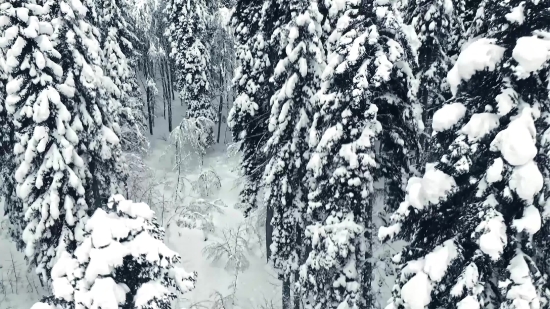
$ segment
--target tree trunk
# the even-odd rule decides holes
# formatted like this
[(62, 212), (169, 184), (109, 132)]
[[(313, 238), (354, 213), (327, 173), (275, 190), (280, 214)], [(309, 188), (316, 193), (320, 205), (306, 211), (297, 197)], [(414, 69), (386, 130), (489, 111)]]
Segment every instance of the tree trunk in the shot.
[[(232, 93), (230, 94), (231, 100), (226, 100), (226, 110), (229, 111), (230, 109), (230, 102), (232, 102), (234, 98)], [(224, 144), (226, 144), (227, 138), (227, 136), (228, 126), (225, 126), (224, 137)]]
[(367, 308), (372, 308), (374, 301), (372, 287), (372, 277), (373, 265), (372, 261), (373, 239), (373, 206), (376, 202), (376, 198), (374, 194), (371, 194), (367, 208), (367, 216), (365, 224), (366, 228), (364, 232), (364, 236), (367, 241), (366, 244), (367, 248), (365, 254), (365, 264), (363, 268), (363, 293)]
[(288, 278), (284, 279), (283, 278), (282, 297), (282, 309), (291, 309), (291, 294), (290, 279)]
[[(301, 307), (301, 293), (298, 292), (296, 288), (294, 288), (294, 309), (300, 309)], [(295, 273), (294, 279), (295, 277), (295, 281), (297, 281), (299, 277), (299, 273), (297, 270)]]
[(268, 263), (271, 255), (270, 245), (271, 245), (273, 241), (272, 239), (273, 227), (271, 223), (274, 213), (272, 208), (271, 207), (267, 207), (266, 220), (265, 229), (266, 227), (266, 255)]
[(163, 92), (163, 115), (164, 119), (166, 119), (167, 109), (167, 104), (166, 100), (167, 94), (167, 87), (165, 79), (164, 67), (161, 59), (161, 64), (159, 65), (160, 69), (161, 77)]
[(92, 213), (97, 209), (101, 208), (102, 206), (102, 202), (100, 193), (98, 180), (96, 176), (96, 163), (94, 159), (95, 158), (91, 158), (89, 168), (90, 166), (90, 172), (92, 176), (92, 197), (94, 202), (93, 203), (92, 208), (90, 213)]
[(166, 57), (165, 65), (165, 69), (167, 81), (167, 86), (168, 86), (167, 90), (168, 118), (169, 132), (172, 132), (173, 129), (172, 124), (172, 101), (174, 100), (173, 95), (173, 82), (171, 78), (171, 72), (170, 63), (169, 65), (170, 59)]
[[(220, 94), (219, 102), (218, 115), (218, 121), (217, 140), (218, 145), (220, 141), (221, 125), (222, 121), (221, 116), (222, 118), (223, 100), (224, 96), (223, 95), (223, 91), (221, 91)], [(225, 81), (222, 72), (222, 70), (220, 70), (220, 85), (221, 83), (222, 87), (219, 87), (223, 89), (225, 85)]]
[[(305, 261), (306, 257), (306, 251), (303, 245), (303, 233), (302, 228), (298, 225), (296, 225), (296, 240), (295, 247), (297, 252), (298, 260), (299, 265), (303, 265)], [(293, 289), (294, 297), (294, 309), (300, 309), (301, 305), (301, 293), (300, 289), (295, 285)], [(299, 272), (297, 269), (294, 273), (294, 283), (297, 283), (299, 279)]]
[(174, 87), (175, 87), (176, 80), (175, 77), (175, 66), (170, 65), (169, 73), (170, 75), (171, 83), (171, 89), (172, 99), (174, 102), (175, 98), (175, 93), (176, 91)]
[[(153, 127), (155, 124), (155, 104), (156, 106), (155, 95), (151, 88), (151, 107), (153, 118), (152, 117), (152, 121)], [(150, 71), (151, 79), (153, 82), (154, 85), (155, 83), (155, 78), (154, 65), (152, 61), (150, 61)]]
[(146, 86), (145, 84), (146, 90), (147, 108), (148, 116), (149, 130), (151, 135), (153, 135), (153, 118), (151, 104), (151, 88), (148, 84), (149, 78), (150, 78), (149, 73), (149, 69), (147, 64), (148, 60), (148, 55), (146, 55), (144, 61), (145, 62), (144, 67), (144, 73), (146, 81)]

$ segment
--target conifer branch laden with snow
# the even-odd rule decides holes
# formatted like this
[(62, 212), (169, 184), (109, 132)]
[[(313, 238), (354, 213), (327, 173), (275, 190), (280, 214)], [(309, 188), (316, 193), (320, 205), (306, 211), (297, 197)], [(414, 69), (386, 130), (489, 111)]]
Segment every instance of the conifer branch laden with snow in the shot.
[[(275, 16), (280, 20), (270, 40), (281, 57), (275, 67), (271, 81), (274, 85), (275, 91), (270, 100), (271, 108), (268, 126), (270, 137), (267, 141), (265, 148), (270, 158), (264, 172), (264, 179), (266, 186), (265, 202), (267, 208), (273, 210), (273, 242), (271, 246), (271, 258), (276, 268), (280, 270), (281, 277), (286, 281), (298, 271), (298, 266), (305, 260), (304, 215), (307, 202), (306, 177), (306, 166), (309, 156), (308, 135), (307, 131), (312, 120), (313, 107), (321, 72), (325, 62), (324, 51), (321, 39), (322, 35), (321, 21), (323, 17), (314, 1), (281, 1), (267, 8), (266, 15), (273, 14), (272, 10), (279, 14)], [(285, 308), (289, 304), (282, 304)]]
[[(203, 0), (171, 0), (165, 10), (169, 25), (165, 33), (171, 44), (170, 58), (174, 59), (176, 70), (176, 82), (182, 102), (187, 105), (186, 119), (190, 121), (205, 119), (216, 122), (216, 113), (211, 103), (212, 99), (209, 71), (210, 59), (206, 31), (211, 12), (210, 4)], [(207, 146), (213, 145), (213, 126), (207, 133)]]
[(242, 154), (240, 166), (244, 177), (244, 187), (240, 194), (241, 203), (245, 205), (247, 214), (257, 206), (258, 192), (262, 185), (262, 173), (265, 164), (268, 159), (262, 150), (268, 138), (267, 120), (269, 116), (269, 99), (274, 91), (269, 82), (274, 66), (270, 59), (272, 46), (268, 41), (273, 25), (267, 23), (267, 17), (266, 12), (269, 7), (269, 1), (238, 1), (237, 5), (231, 18), (231, 22), (236, 42), (236, 49), (237, 67), (233, 80), (236, 96), (228, 116), (228, 125), (232, 131), (233, 139), (240, 142), (239, 149)]
[[(372, 255), (372, 208), (375, 201), (373, 181), (382, 176), (391, 184), (385, 188), (390, 195), (398, 195), (401, 174), (407, 169), (408, 151), (416, 137), (414, 133), (417, 126), (414, 113), (415, 81), (411, 71), (415, 66), (415, 60), (397, 10), (391, 2), (357, 1), (346, 6), (331, 37), (339, 38), (333, 44), (329, 54), (321, 85), (319, 110), (315, 113), (310, 131), (311, 157), (307, 165), (310, 182), (307, 212), (311, 219), (305, 233), (313, 247), (305, 264), (301, 267), (300, 280), (308, 308), (370, 308), (374, 307), (371, 283), (373, 270), (369, 259)], [(374, 144), (377, 140), (385, 144), (380, 151)]]
[(211, 146), (213, 128), (215, 124), (210, 118), (202, 117), (196, 118), (184, 118), (181, 122), (170, 134), (170, 147), (174, 152), (175, 165), (179, 166), (185, 163), (190, 156), (196, 156), (201, 160), (200, 164), (202, 165), (202, 161), (210, 144)]
[(119, 139), (115, 132), (118, 126), (115, 116), (118, 109), (118, 102), (109, 100), (107, 93), (113, 83), (101, 70), (101, 51), (97, 40), (98, 30), (87, 22), (94, 10), (78, 1), (53, 3), (4, 2), (0, 7), (0, 15), (7, 29), (3, 33), (1, 48), (5, 51), (7, 80), (5, 107), (15, 131), (13, 160), (17, 165), (14, 175), (17, 197), (22, 206), (10, 213), (10, 218), (15, 218), (14, 228), (25, 228), (18, 233), (25, 244), (25, 253), (43, 279), (48, 280), (54, 258), (66, 250), (72, 250), (80, 238), (82, 230), (81, 220), (87, 217), (87, 212), (105, 201), (112, 192), (121, 188), (124, 175), (120, 162), (120, 150)]
[(410, 41), (417, 54), (418, 64), (416, 74), (418, 82), (418, 100), (423, 109), (422, 120), (426, 126), (419, 136), (421, 145), (418, 156), (421, 169), (428, 159), (426, 156), (431, 152), (423, 151), (429, 148), (429, 138), (432, 132), (431, 125), (434, 112), (447, 100), (452, 96), (446, 78), (447, 73), (452, 63), (452, 58), (459, 50), (459, 38), (458, 31), (463, 31), (460, 16), (460, 7), (456, 8), (452, 0), (416, 0), (408, 4), (408, 11), (406, 17), (406, 22), (411, 23), (416, 36)]
[(133, 44), (137, 39), (132, 31), (136, 28), (131, 25), (132, 21), (127, 13), (129, 5), (126, 1), (116, 0), (102, 0), (98, 2), (101, 13), (98, 19), (99, 28), (103, 32), (100, 41), (105, 75), (112, 79), (112, 85), (107, 91), (112, 100), (119, 105), (115, 116), (119, 124), (116, 132), (121, 138), (122, 151), (142, 154), (147, 151), (148, 143), (144, 135), (145, 129), (145, 120), (143, 116), (143, 105), (142, 94), (137, 83), (137, 77), (135, 71), (131, 66), (131, 58), (135, 56), (136, 52), (133, 48)]
[(120, 195), (111, 196), (105, 209), (98, 209), (86, 223), (83, 241), (72, 254), (64, 252), (52, 270), (52, 281), (53, 295), (34, 305), (33, 309), (81, 308), (86, 309), (98, 308), (107, 309), (129, 308), (136, 309), (171, 309), (171, 303), (179, 293), (186, 293), (194, 288), (196, 273), (189, 273), (177, 265), (182, 258), (164, 244), (164, 232), (157, 222), (153, 211), (145, 204), (126, 200)]
[[(70, 238), (78, 219), (84, 215), (83, 211), (74, 210), (76, 205), (85, 210), (83, 179), (85, 176), (84, 161), (76, 151), (79, 141), (77, 131), (82, 128), (80, 121), (71, 123), (71, 112), (74, 107), (70, 98), (74, 91), (74, 80), (70, 74), (63, 83), (63, 72), (60, 62), (61, 54), (54, 48), (51, 40), (55, 30), (48, 20), (51, 8), (35, 5), (30, 10), (22, 5), (4, 2), (0, 9), (3, 20), (11, 26), (3, 34), (3, 48), (6, 52), (6, 68), (9, 82), (6, 86), (7, 96), (5, 106), (11, 117), (10, 122), (14, 123), (16, 140), (14, 153), (20, 163), (14, 175), (17, 186), (17, 197), (22, 201), (22, 208), (17, 210), (24, 213), (19, 219), (25, 220), (16, 225), (23, 228), (22, 239), (25, 243), (27, 257), (35, 263), (44, 280), (48, 277), (46, 270), (52, 267), (51, 262), (55, 255), (55, 247), (63, 247), (66, 237)], [(50, 231), (55, 224), (57, 229), (63, 230), (64, 236)], [(35, 250), (44, 246), (52, 245), (48, 250)], [(33, 83), (32, 79), (44, 81), (38, 84)], [(60, 191), (70, 191), (65, 195)], [(12, 212), (9, 216), (18, 216)], [(46, 206), (47, 212), (41, 210)]]
[(547, 281), (548, 269), (541, 258), (548, 250), (546, 241), (536, 243), (538, 239), (547, 238), (546, 230), (540, 228), (549, 224), (545, 213), (548, 185), (546, 132), (548, 127), (547, 116), (549, 112), (547, 82), (539, 77), (550, 75), (550, 36), (548, 29), (550, 1), (505, 1), (489, 0), (484, 2), (485, 16), (478, 28), (483, 30), (483, 36), (464, 47), (447, 78), (454, 97), (434, 114), (435, 139), (439, 161), (427, 167), (422, 178), (410, 178), (406, 198), (392, 217), (392, 225), (379, 230), (379, 236), (383, 239), (399, 236), (411, 243), (393, 259), (401, 266), (389, 308), (455, 307), (460, 308), (543, 308), (549, 304)]

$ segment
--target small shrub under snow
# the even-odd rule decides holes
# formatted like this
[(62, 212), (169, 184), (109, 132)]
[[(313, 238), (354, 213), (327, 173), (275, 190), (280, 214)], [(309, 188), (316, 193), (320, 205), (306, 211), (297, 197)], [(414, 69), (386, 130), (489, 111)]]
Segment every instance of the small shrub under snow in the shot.
[(187, 272), (176, 265), (182, 258), (164, 244), (164, 231), (157, 223), (153, 212), (148, 205), (125, 200), (120, 194), (111, 197), (106, 209), (98, 209), (86, 223), (84, 240), (73, 253), (63, 252), (51, 272), (53, 295), (34, 305), (31, 309), (54, 309), (67, 308), (90, 309), (117, 309), (121, 308), (152, 309), (169, 309), (171, 302), (177, 296), (176, 292), (184, 293), (194, 288), (196, 274)]

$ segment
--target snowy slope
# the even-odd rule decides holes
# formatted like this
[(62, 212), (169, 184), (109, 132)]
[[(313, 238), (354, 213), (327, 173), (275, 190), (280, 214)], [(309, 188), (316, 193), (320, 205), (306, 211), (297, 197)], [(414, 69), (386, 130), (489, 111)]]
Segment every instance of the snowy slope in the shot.
[[(234, 269), (225, 270), (224, 259), (217, 262), (212, 262), (206, 259), (202, 252), (205, 246), (220, 239), (223, 233), (236, 229), (245, 222), (242, 211), (234, 208), (238, 200), (239, 188), (237, 170), (238, 158), (227, 158), (224, 145), (218, 145), (206, 157), (204, 161), (204, 168), (214, 170), (221, 179), (221, 188), (217, 194), (210, 196), (207, 200), (221, 199), (227, 207), (223, 209), (223, 214), (214, 214), (215, 233), (209, 235), (208, 240), (204, 241), (205, 235), (201, 230), (181, 228), (174, 224), (170, 224), (167, 228), (167, 244), (181, 255), (186, 270), (199, 272), (196, 287), (194, 291), (184, 296), (193, 304), (201, 304), (210, 308), (214, 299), (214, 293), (219, 292), (225, 296), (231, 293), (230, 286), (234, 278)], [(237, 292), (238, 308), (249, 309), (260, 308), (268, 300), (278, 301), (280, 293), (279, 284), (274, 273), (265, 261), (265, 245), (257, 243), (254, 235), (250, 235), (250, 246), (252, 250), (247, 256), (251, 266), (238, 277)], [(177, 182), (177, 172), (173, 170), (166, 157), (164, 149), (168, 146), (167, 142), (161, 139), (152, 140), (152, 152), (147, 160), (148, 164), (157, 172), (157, 176), (173, 183)], [(184, 173), (186, 178), (192, 181), (198, 178), (200, 172), (197, 168), (198, 162), (194, 161)], [(166, 214), (164, 225), (168, 223), (170, 215)], [(183, 306), (190, 302), (180, 301)], [(164, 192), (171, 197), (173, 192)], [(194, 195), (190, 190), (185, 194)]]

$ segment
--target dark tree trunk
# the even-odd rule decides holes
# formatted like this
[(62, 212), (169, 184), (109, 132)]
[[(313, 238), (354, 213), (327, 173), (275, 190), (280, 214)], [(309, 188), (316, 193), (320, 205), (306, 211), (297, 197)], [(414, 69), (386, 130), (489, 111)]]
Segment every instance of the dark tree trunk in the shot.
[[(223, 90), (221, 91), (220, 92), (219, 104), (218, 113), (218, 122), (217, 139), (217, 143), (221, 142), (220, 141), (221, 125), (222, 121), (221, 116), (222, 118), (222, 113), (224, 98), (224, 94)], [(223, 76), (222, 70), (220, 70), (220, 84), (222, 85), (221, 89), (224, 89), (225, 84), (225, 80)]]
[[(300, 309), (301, 307), (301, 292), (300, 294), (297, 290), (296, 292), (296, 287), (294, 290), (294, 309)], [(299, 273), (300, 272), (296, 271), (294, 276), (295, 280), (298, 280)]]
[(291, 309), (291, 288), (290, 279), (288, 278), (284, 279), (283, 278), (282, 295), (282, 309)]
[(170, 73), (169, 61), (167, 58), (166, 65), (166, 70), (168, 81), (168, 94), (167, 92), (168, 98), (167, 96), (168, 102), (168, 122), (169, 132), (172, 132), (173, 128), (172, 118), (172, 102), (174, 98), (173, 97), (173, 92), (171, 87), (173, 87), (172, 82), (170, 78), (171, 74)]
[(93, 157), (90, 161), (90, 172), (92, 176), (92, 197), (94, 202), (93, 203), (92, 208), (90, 214), (92, 214), (95, 210), (100, 208), (102, 207), (102, 203), (101, 196), (99, 188), (99, 184), (98, 180), (96, 176), (96, 163)]
[(160, 69), (162, 83), (163, 93), (163, 115), (164, 119), (166, 119), (167, 113), (167, 84), (165, 78), (164, 67), (163, 63), (162, 65), (163, 60), (161, 60), (161, 64), (159, 65)]
[(170, 65), (169, 71), (171, 83), (170, 81), (171, 88), (172, 89), (171, 91), (172, 99), (174, 102), (175, 98), (175, 94), (176, 90), (175, 87), (174, 89), (176, 81), (175, 76), (174, 68), (175, 66)]
[(151, 91), (152, 93), (151, 88), (148, 84), (149, 78), (150, 78), (149, 74), (148, 57), (149, 56), (145, 56), (144, 62), (144, 73), (146, 81), (146, 86), (145, 84), (146, 90), (147, 108), (148, 116), (149, 130), (151, 135), (153, 135), (153, 118), (151, 96), (152, 98)]
[(168, 108), (168, 114), (169, 129), (170, 133), (172, 130), (172, 116), (171, 109), (172, 99), (171, 82), (170, 75), (169, 58), (166, 58), (164, 62), (164, 70), (166, 77), (166, 82), (167, 86), (166, 91), (166, 97)]
[[(151, 107), (152, 116), (152, 121), (153, 127), (155, 124), (155, 101), (155, 95), (153, 91), (151, 86), (151, 93), (150, 91), (151, 97)], [(150, 68), (150, 77), (153, 82), (154, 83), (155, 83), (154, 79), (155, 79), (154, 65), (153, 61), (151, 61), (149, 62)]]
[[(306, 257), (306, 250), (303, 245), (303, 233), (302, 228), (298, 225), (296, 225), (296, 241), (295, 245), (297, 249), (296, 250), (298, 253), (299, 265), (303, 265), (305, 261)], [(294, 295), (294, 309), (300, 309), (301, 305), (301, 292), (298, 288), (294, 287), (293, 291)], [(294, 284), (299, 280), (299, 272), (297, 269), (294, 273)]]
[(266, 253), (267, 261), (269, 261), (271, 255), (270, 244), (271, 246), (273, 240), (272, 239), (273, 227), (271, 223), (274, 213), (272, 208), (268, 206), (266, 216), (266, 222), (265, 226), (266, 230)]

